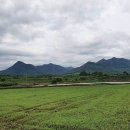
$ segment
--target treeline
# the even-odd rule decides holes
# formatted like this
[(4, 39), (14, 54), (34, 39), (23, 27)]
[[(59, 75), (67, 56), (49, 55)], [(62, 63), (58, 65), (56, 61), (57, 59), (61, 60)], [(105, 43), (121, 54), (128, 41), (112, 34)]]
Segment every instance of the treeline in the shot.
[(50, 75), (32, 76), (14, 76), (8, 76), (10, 75), (2, 76), (1, 74), (0, 79), (0, 86), (5, 86), (22, 85), (30, 85), (45, 84), (49, 84), (66, 83), (74, 83), (91, 82), (122, 82), (124, 81), (129, 82), (130, 80), (130, 74), (128, 72), (124, 71), (123, 73), (119, 74), (110, 74), (99, 72), (88, 73), (84, 71), (80, 72), (82, 73), (73, 74), (63, 75), (58, 76)]
[(79, 76), (84, 78), (84, 79), (88, 78), (89, 79), (93, 79), (90, 81), (94, 80), (99, 81), (111, 81), (109, 82), (114, 81), (119, 81), (117, 82), (124, 81), (130, 81), (130, 74), (128, 72), (124, 71), (123, 73), (117, 74), (110, 74), (99, 72), (88, 73), (84, 71), (82, 71), (79, 75)]
[(120, 76), (118, 75), (129, 76), (130, 74), (128, 72), (124, 71), (123, 73), (117, 74), (110, 74), (99, 72), (87, 73), (86, 71), (82, 71), (79, 75), (81, 76), (85, 76), (96, 75), (100, 76), (104, 75), (113, 76), (111, 75)]

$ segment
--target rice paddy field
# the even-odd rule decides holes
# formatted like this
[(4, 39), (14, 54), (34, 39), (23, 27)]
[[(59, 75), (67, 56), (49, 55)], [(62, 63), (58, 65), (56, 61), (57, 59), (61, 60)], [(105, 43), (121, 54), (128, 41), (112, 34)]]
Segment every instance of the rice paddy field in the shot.
[(0, 130), (130, 130), (130, 85), (95, 85), (93, 86), (87, 86), (55, 87), (35, 88), (13, 89), (0, 89)]

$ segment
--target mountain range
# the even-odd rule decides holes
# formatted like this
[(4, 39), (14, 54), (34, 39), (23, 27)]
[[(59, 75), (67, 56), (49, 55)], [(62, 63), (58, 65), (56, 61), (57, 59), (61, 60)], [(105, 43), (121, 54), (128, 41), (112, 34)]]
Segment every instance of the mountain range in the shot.
[(25, 74), (30, 75), (61, 75), (66, 73), (73, 69), (72, 67), (63, 67), (58, 65), (52, 64), (52, 63), (39, 66), (35, 66), (31, 64), (27, 64), (23, 62), (19, 61), (17, 62), (12, 66), (5, 70), (1, 71), (0, 72), (1, 75), (27, 75)]
[(124, 71), (128, 71), (126, 72), (130, 73), (130, 60), (122, 58), (117, 58), (113, 57), (113, 58), (106, 60), (107, 59), (103, 59), (97, 62), (88, 62), (81, 66), (76, 68), (70, 67), (63, 67), (59, 65), (52, 64), (52, 63), (39, 66), (35, 66), (31, 64), (27, 64), (23, 62), (19, 61), (17, 62), (12, 66), (5, 70), (1, 71), (0, 72), (1, 75), (27, 75), (25, 74), (32, 75), (59, 75), (75, 73), (79, 73), (83, 71), (85, 71), (91, 73), (97, 71), (97, 72), (110, 73), (123, 73)]
[(71, 69), (71, 73), (78, 73), (82, 71), (85, 71), (90, 73), (98, 71), (97, 72), (109, 73), (113, 74), (122, 73), (125, 71), (128, 71), (126, 72), (130, 73), (130, 60), (122, 58), (117, 58), (113, 57), (113, 58), (107, 60), (105, 59), (101, 59), (100, 61), (96, 62), (88, 62), (83, 65), (72, 70)]

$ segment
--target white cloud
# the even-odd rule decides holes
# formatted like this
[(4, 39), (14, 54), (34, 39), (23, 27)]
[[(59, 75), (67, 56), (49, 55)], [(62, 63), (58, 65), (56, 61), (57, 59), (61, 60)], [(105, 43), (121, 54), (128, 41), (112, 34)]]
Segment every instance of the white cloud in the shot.
[(130, 23), (130, 2), (127, 0), (121, 1), (123, 0), (70, 0), (66, 2), (66, 0), (22, 0), (21, 2), (18, 0), (0, 0), (0, 60), (3, 62), (0, 64), (0, 68), (2, 69), (7, 67), (18, 60), (21, 60), (28, 63), (37, 64), (42, 64), (51, 62), (62, 65), (67, 66), (77, 66), (82, 64), (90, 60), (92, 61), (96, 61), (102, 58), (119, 57), (123, 57), (130, 58), (129, 54), (130, 48)]

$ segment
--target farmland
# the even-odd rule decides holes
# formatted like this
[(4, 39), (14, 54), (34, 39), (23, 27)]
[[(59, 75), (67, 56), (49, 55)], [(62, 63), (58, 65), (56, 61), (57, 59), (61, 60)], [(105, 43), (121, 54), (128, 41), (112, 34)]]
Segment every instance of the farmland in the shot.
[(130, 120), (130, 85), (94, 85), (92, 86), (88, 86), (56, 87), (34, 88), (12, 89), (1, 89), (0, 92), (0, 130), (129, 130)]

